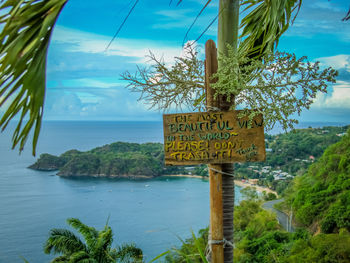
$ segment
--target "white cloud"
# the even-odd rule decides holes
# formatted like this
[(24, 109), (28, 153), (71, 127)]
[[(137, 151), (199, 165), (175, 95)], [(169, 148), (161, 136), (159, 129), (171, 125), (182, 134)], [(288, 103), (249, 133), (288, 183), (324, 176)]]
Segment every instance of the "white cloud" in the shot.
[(194, 11), (191, 9), (182, 9), (180, 10), (160, 10), (155, 12), (155, 14), (160, 15), (166, 18), (173, 20), (177, 20), (187, 18), (189, 17), (186, 15)]
[(182, 46), (168, 45), (157, 41), (138, 39), (127, 39), (119, 38), (113, 41), (113, 42), (106, 52), (106, 48), (111, 39), (110, 36), (96, 34), (59, 26), (56, 26), (52, 40), (56, 43), (64, 44), (68, 44), (65, 51), (70, 52), (99, 53), (108, 56), (115, 55), (120, 56), (133, 57), (137, 58), (140, 63), (144, 63), (148, 60), (144, 57), (149, 54), (150, 49), (157, 57), (163, 57), (165, 62), (172, 62), (174, 57), (180, 55), (182, 50)]
[(314, 104), (313, 102), (312, 108), (333, 109), (342, 109), (346, 110), (350, 109), (350, 83), (348, 82), (342, 81), (338, 81), (338, 83), (337, 84), (333, 86), (333, 90), (331, 94), (329, 94), (319, 93), (316, 98)]
[[(327, 109), (339, 109), (350, 110), (350, 82), (345, 80), (340, 80), (338, 79), (336, 84), (334, 84), (332, 90), (328, 94), (320, 93), (318, 94), (312, 107), (322, 109), (320, 108)], [(350, 55), (344, 54), (334, 56), (324, 57), (317, 58), (316, 60), (320, 61), (322, 66), (328, 67), (330, 66), (335, 69), (340, 70), (345, 70), (346, 72), (350, 72)]]
[(121, 85), (123, 83), (113, 80), (105, 79), (107, 80), (101, 79), (86, 78), (83, 78), (79, 79), (73, 79), (65, 81), (63, 81), (63, 83), (66, 87), (66, 85), (70, 87), (83, 87), (104, 88), (109, 88)]
[(349, 73), (350, 71), (350, 55), (345, 54), (341, 54), (339, 55), (327, 57), (322, 57), (315, 59), (321, 62), (321, 65), (326, 66), (330, 66), (334, 68), (335, 69), (340, 69), (345, 68)]

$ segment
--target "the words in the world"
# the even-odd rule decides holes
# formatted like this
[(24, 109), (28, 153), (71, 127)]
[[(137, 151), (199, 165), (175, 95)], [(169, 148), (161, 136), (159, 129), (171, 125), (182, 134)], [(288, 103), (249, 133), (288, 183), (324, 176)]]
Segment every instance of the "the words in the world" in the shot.
[(209, 163), (221, 163), (244, 162), (264, 161), (266, 156), (265, 149), (263, 118), (261, 114), (256, 115), (250, 123), (248, 117), (242, 118), (238, 118), (239, 111), (230, 111), (228, 112), (210, 112), (167, 114), (163, 115), (164, 140), (165, 160), (165, 165), (183, 165)]

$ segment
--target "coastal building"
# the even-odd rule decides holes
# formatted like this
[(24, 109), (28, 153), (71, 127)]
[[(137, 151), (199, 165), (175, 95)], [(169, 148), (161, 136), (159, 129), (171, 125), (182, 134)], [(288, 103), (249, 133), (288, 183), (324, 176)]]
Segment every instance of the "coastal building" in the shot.
[(279, 174), (283, 171), (281, 170), (273, 170), (272, 173), (275, 174)]
[(336, 134), (336, 136), (341, 137), (346, 135), (347, 133), (345, 131), (344, 133), (340, 133)]
[(280, 180), (285, 180), (286, 178), (286, 177), (280, 174), (275, 175), (273, 177), (275, 178), (273, 179), (277, 181)]

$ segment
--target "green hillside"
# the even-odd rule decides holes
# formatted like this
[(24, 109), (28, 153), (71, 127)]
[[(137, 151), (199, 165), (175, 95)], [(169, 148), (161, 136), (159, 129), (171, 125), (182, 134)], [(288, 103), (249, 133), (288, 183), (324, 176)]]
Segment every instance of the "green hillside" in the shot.
[[(350, 261), (350, 136), (350, 129), (347, 134), (343, 135), (340, 141), (328, 147), (320, 158), (311, 165), (306, 173), (295, 177), (292, 181), (292, 185), (286, 190), (285, 201), (281, 208), (289, 212), (292, 206), (294, 220), (299, 226), (293, 234), (282, 229), (277, 220), (276, 215), (263, 209), (257, 195), (248, 197), (235, 207), (234, 220), (235, 231), (234, 236), (234, 262), (241, 263), (272, 263), (346, 263)], [(185, 241), (181, 247), (171, 252), (166, 258), (166, 262), (185, 262), (189, 258), (194, 262), (203, 262), (199, 254), (204, 253), (206, 246), (205, 230), (201, 230), (197, 238), (193, 237)]]
[(296, 177), (291, 187), (286, 194), (286, 201), (287, 207), (291, 205), (294, 211), (295, 219), (298, 224), (308, 227), (312, 232), (335, 233), (341, 228), (346, 228), (349, 232), (350, 228), (350, 135), (342, 136), (341, 141), (330, 146), (316, 163), (312, 164), (305, 175)]

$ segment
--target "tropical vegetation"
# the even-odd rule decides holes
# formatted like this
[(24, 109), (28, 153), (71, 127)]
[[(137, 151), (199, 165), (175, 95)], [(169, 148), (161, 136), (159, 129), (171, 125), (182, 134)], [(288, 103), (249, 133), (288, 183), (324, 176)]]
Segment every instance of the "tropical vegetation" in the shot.
[(142, 262), (143, 256), (142, 250), (138, 248), (133, 244), (124, 244), (116, 248), (112, 248), (113, 238), (113, 233), (111, 227), (106, 224), (104, 228), (99, 231), (82, 223), (79, 219), (73, 218), (67, 219), (67, 223), (77, 231), (84, 239), (84, 241), (72, 231), (65, 229), (52, 229), (44, 246), (44, 253), (59, 255), (50, 262), (55, 263), (102, 263), (125, 262)]
[(292, 186), (286, 190), (286, 202), (283, 204), (287, 207), (291, 206), (295, 215), (295, 220), (299, 225), (308, 227), (311, 232), (316, 233), (320, 232), (325, 233), (338, 233), (340, 229), (345, 229), (350, 232), (350, 135), (344, 135), (341, 141), (331, 146), (327, 149), (319, 160), (310, 167), (307, 173), (302, 176), (298, 176), (293, 182)]
[[(302, 175), (306, 173), (310, 165), (319, 159), (327, 147), (339, 141), (346, 133), (349, 126), (337, 127), (328, 126), (320, 128), (295, 129), (287, 133), (283, 133), (275, 135), (265, 134), (266, 147), (267, 149), (265, 162), (257, 163), (245, 163), (235, 164), (237, 178), (248, 179), (248, 178), (259, 179), (258, 185), (266, 186), (276, 191), (281, 195), (291, 182), (293, 178), (298, 175)], [(274, 178), (280, 173), (287, 174), (288, 177), (278, 178)]]
[[(303, 263), (318, 262), (329, 263), (350, 262), (350, 157), (350, 135), (344, 135), (340, 141), (328, 147), (319, 160), (312, 164), (304, 175), (299, 175), (294, 179), (291, 187), (286, 190), (285, 201), (279, 208), (293, 216), (293, 221), (297, 228), (295, 232), (290, 233), (282, 229), (277, 220), (276, 215), (263, 209), (261, 199), (250, 189), (243, 189), (244, 199), (235, 209), (234, 219), (235, 235), (234, 242), (235, 246), (234, 253), (234, 262), (244, 263), (257, 262)], [(192, 255), (193, 262), (203, 262), (200, 255), (205, 249), (204, 245), (200, 246), (196, 245), (196, 239), (200, 241), (205, 240), (202, 234), (206, 230), (201, 230), (197, 238), (191, 237), (180, 248), (171, 251), (177, 255), (168, 256), (165, 261), (172, 262), (187, 262), (183, 254)], [(289, 213), (292, 206), (293, 214)]]
[[(294, 232), (290, 233), (282, 229), (277, 220), (276, 215), (263, 209), (261, 200), (253, 198), (241, 201), (239, 205), (235, 207), (234, 224), (235, 232), (234, 245), (234, 262), (241, 263), (249, 263), (253, 262), (266, 263), (306, 263), (315, 262), (332, 263), (349, 262), (350, 258), (350, 233), (344, 228), (340, 229), (339, 232), (327, 234), (321, 233), (314, 235), (308, 231), (308, 228), (299, 228)], [(166, 262), (208, 262), (201, 255), (206, 255), (207, 243), (207, 234), (208, 228), (199, 231), (198, 236), (194, 236), (184, 241), (181, 247), (170, 249), (164, 260)]]
[(234, 262), (244, 263), (253, 262), (264, 262), (268, 263), (275, 262), (296, 262), (308, 262), (348, 262), (350, 259), (350, 248), (349, 244), (350, 238), (350, 234), (346, 229), (342, 229), (337, 233), (312, 235), (306, 228), (298, 228), (295, 232), (291, 233), (287, 232), (281, 228), (274, 214), (263, 209), (260, 202), (255, 200), (246, 200), (236, 207), (235, 220), (235, 230), (236, 228)]

